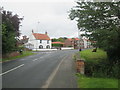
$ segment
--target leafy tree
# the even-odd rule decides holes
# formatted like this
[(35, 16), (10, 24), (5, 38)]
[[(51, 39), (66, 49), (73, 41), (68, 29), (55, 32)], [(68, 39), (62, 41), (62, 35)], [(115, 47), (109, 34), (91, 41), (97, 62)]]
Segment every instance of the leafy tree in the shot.
[(59, 40), (55, 38), (54, 38), (53, 37), (52, 42), (55, 42)]
[(52, 44), (53, 47), (62, 47), (64, 45), (62, 44)]
[(68, 38), (66, 37), (61, 37), (57, 39), (55, 38), (52, 39), (52, 42), (63, 42)]
[(16, 46), (17, 41), (17, 37), (19, 37), (20, 33), (19, 34), (20, 21), (24, 18), (19, 18), (19, 16), (17, 14), (15, 15), (12, 14), (12, 12), (1, 9), (0, 13), (2, 13), (2, 53), (5, 54), (11, 52), (17, 48), (17, 44)]
[(88, 37), (92, 40), (97, 41), (96, 43), (98, 47), (102, 48), (107, 51), (108, 56), (110, 60), (110, 63), (117, 63), (120, 58), (120, 54), (119, 56), (120, 50), (120, 2), (84, 2), (78, 1), (77, 4), (77, 6), (71, 9), (69, 16), (71, 20), (75, 20), (74, 19), (78, 22), (77, 24), (80, 31), (85, 31), (85, 33), (84, 35)]

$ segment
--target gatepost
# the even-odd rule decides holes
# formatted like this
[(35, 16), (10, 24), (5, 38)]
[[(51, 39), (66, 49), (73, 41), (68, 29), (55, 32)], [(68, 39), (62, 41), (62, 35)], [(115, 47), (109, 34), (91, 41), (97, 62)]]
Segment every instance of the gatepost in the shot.
[(76, 60), (76, 63), (77, 73), (84, 74), (85, 62), (85, 60), (83, 59), (80, 59)]

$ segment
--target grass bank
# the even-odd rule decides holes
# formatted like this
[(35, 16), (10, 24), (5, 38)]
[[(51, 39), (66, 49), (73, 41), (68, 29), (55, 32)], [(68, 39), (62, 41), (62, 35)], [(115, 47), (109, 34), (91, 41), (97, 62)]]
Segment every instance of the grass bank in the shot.
[(24, 51), (23, 54), (22, 54), (18, 56), (11, 57), (3, 59), (0, 60), (0, 62), (3, 62), (13, 60), (27, 56), (29, 56), (34, 54), (36, 54), (31, 51)]
[(78, 80), (78, 88), (118, 88), (118, 79), (102, 78), (97, 78), (91, 77), (87, 77), (83, 75), (77, 74)]
[(107, 55), (106, 52), (100, 49), (97, 49), (97, 52), (92, 52), (93, 49), (86, 49), (88, 50), (84, 50), (80, 52), (80, 57), (85, 59), (87, 61), (96, 62), (96, 63), (102, 60), (106, 60), (107, 59)]
[[(77, 74), (78, 78), (78, 87), (81, 88), (118, 88), (118, 79), (110, 76), (115, 75), (118, 73), (116, 71), (118, 70), (116, 69), (117, 70), (112, 70), (112, 68), (109, 68), (110, 65), (109, 65), (106, 52), (100, 49), (97, 49), (97, 52), (92, 52), (92, 49), (86, 49), (88, 50), (84, 50), (79, 53), (80, 57), (80, 58), (84, 58), (85, 60), (85, 75), (83, 75)], [(112, 75), (111, 73), (111, 69), (112, 71), (115, 71), (115, 72), (112, 72)], [(116, 68), (114, 67), (113, 67), (114, 69)]]

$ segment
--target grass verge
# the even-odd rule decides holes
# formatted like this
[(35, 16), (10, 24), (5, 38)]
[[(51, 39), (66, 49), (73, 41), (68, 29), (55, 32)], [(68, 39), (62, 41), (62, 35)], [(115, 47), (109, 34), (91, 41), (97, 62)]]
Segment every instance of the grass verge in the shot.
[(18, 56), (10, 57), (11, 58), (0, 59), (0, 62), (3, 62), (13, 60), (27, 56), (29, 56), (34, 54), (36, 54), (31, 51), (24, 51), (23, 54), (22, 54)]
[(92, 52), (93, 49), (86, 49), (88, 50), (84, 50), (80, 52), (80, 57), (85, 59), (86, 61), (97, 62), (101, 60), (106, 60), (107, 59), (107, 55), (106, 52), (100, 49), (97, 49), (97, 52)]
[(78, 87), (81, 88), (118, 88), (118, 81), (117, 77), (116, 80), (114, 77), (110, 78), (109, 78), (107, 73), (109, 68), (109, 64), (107, 63), (108, 61), (106, 52), (100, 49), (97, 49), (97, 52), (92, 52), (92, 49), (89, 49), (81, 51), (79, 55), (80, 55), (80, 58), (84, 58), (85, 60), (85, 75), (83, 75), (77, 74), (78, 78)]
[(78, 81), (78, 88), (118, 88), (118, 79), (106, 78), (97, 78), (91, 77), (87, 77), (83, 75), (77, 74), (78, 79), (77, 83)]

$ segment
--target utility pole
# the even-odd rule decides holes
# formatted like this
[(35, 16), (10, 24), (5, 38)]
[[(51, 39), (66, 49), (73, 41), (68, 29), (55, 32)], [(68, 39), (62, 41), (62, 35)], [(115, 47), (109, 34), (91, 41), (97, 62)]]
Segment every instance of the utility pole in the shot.
[[(37, 48), (38, 48), (37, 45), (38, 45), (39, 41), (36, 42), (36, 51), (37, 51)], [(40, 22), (38, 21), (38, 27), (39, 27), (39, 24)], [(38, 30), (39, 28), (37, 28), (37, 33), (38, 33)], [(37, 38), (39, 38), (37, 37)], [(38, 36), (38, 35), (37, 35)]]
[(78, 29), (78, 40), (79, 38), (78, 42), (78, 46), (80, 48), (78, 48), (80, 52), (81, 50), (80, 40), (83, 38), (81, 38), (80, 29)]
[(78, 51), (80, 48), (80, 38), (79, 33), (80, 33), (78, 28), (78, 40), (79, 38), (78, 43)]

